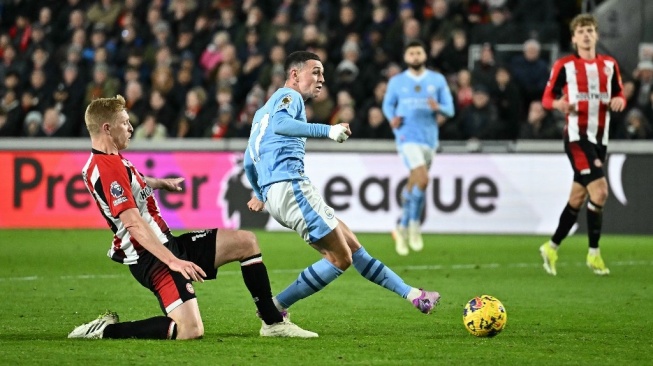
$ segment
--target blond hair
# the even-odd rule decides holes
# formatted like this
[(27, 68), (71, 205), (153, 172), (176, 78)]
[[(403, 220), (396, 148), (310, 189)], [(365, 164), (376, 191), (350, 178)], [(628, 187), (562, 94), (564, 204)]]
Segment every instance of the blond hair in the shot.
[(577, 28), (584, 26), (593, 26), (598, 31), (598, 21), (593, 15), (589, 14), (579, 14), (571, 20), (569, 25), (572, 36)]
[(120, 94), (112, 98), (99, 98), (92, 101), (88, 106), (85, 112), (85, 123), (88, 130), (91, 135), (99, 133), (101, 126), (105, 123), (114, 123), (117, 114), (125, 109), (126, 101)]

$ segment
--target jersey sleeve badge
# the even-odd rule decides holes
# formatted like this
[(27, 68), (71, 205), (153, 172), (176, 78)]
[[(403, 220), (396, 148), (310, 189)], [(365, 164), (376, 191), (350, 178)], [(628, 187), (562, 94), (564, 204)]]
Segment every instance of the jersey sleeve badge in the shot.
[(117, 206), (127, 201), (127, 197), (124, 196), (124, 190), (120, 184), (116, 181), (115, 181), (111, 183), (110, 188), (110, 193), (113, 198), (114, 196), (113, 205)]
[(278, 105), (277, 110), (288, 109), (292, 101), (292, 98), (290, 94), (288, 94), (281, 98), (280, 104)]

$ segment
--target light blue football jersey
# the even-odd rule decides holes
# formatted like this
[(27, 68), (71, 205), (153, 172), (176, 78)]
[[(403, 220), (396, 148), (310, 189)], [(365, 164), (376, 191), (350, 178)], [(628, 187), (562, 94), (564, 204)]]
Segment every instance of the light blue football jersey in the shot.
[(392, 77), (389, 81), (382, 105), (384, 115), (390, 121), (396, 116), (403, 116), (403, 123), (399, 128), (393, 129), (397, 145), (408, 142), (427, 145), (432, 148), (437, 148), (439, 140), (439, 131), (436, 119), (436, 113), (431, 110), (427, 99), (432, 98), (440, 105), (440, 113), (448, 117), (453, 117), (454, 113), (453, 99), (445, 78), (442, 74), (427, 69), (421, 76), (413, 76), (409, 71), (405, 71)]
[(280, 181), (303, 180), (308, 179), (304, 173), (304, 167), (305, 145), (307, 137), (329, 137), (330, 125), (312, 124), (307, 123), (304, 101), (298, 92), (290, 88), (284, 87), (276, 91), (265, 104), (256, 112), (254, 116), (247, 148), (245, 152), (244, 163), (246, 174), (258, 199), (264, 201), (270, 185)]

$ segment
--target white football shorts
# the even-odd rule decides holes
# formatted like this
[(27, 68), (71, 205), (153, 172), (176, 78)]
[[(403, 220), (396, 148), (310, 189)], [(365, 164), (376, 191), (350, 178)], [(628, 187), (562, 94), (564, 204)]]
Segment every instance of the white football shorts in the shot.
[(410, 171), (420, 166), (426, 166), (427, 170), (429, 170), (436, 151), (427, 145), (414, 143), (404, 143), (398, 146), (398, 150), (404, 164)]
[(296, 180), (279, 182), (272, 184), (267, 192), (266, 209), (274, 219), (282, 225), (297, 232), (307, 243), (314, 243), (325, 236), (336, 228), (338, 221), (332, 208), (326, 204), (315, 186), (308, 180)]

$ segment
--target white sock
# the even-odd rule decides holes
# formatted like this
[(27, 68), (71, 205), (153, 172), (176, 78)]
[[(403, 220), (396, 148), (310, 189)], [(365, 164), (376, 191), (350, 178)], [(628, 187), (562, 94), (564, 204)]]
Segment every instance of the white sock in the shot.
[(598, 248), (589, 248), (589, 254), (594, 256), (599, 255), (600, 255), (600, 249)]
[(274, 298), (272, 299), (275, 306), (278, 310), (280, 312), (281, 312), (285, 310), (277, 300), (276, 297), (272, 297)]
[(560, 245), (553, 242), (550, 239), (549, 244), (549, 246), (555, 250), (557, 250), (559, 246)]
[(414, 300), (418, 298), (422, 295), (422, 290), (420, 290), (416, 288), (411, 288), (406, 298), (410, 301), (412, 302)]

